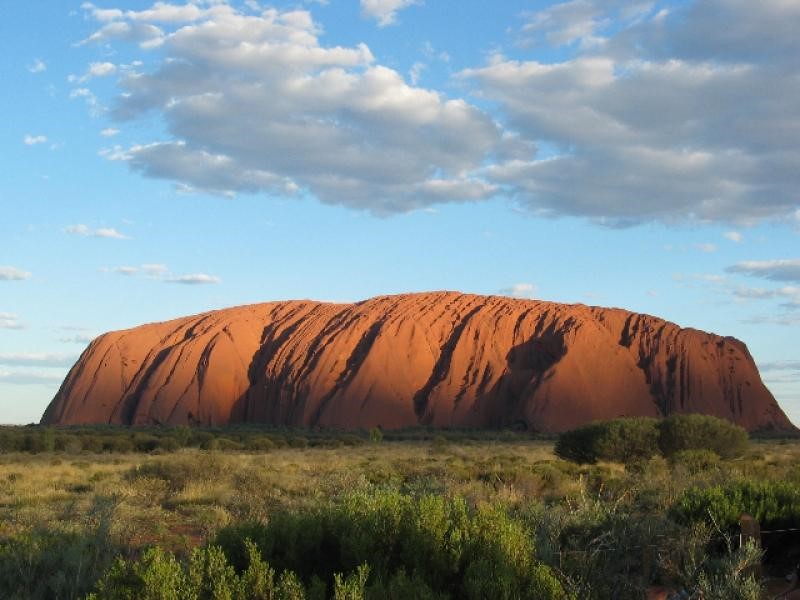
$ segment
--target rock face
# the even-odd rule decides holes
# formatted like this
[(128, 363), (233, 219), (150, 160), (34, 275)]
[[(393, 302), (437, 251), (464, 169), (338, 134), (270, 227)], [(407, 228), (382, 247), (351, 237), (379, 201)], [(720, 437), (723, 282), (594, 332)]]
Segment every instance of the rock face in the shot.
[(421, 425), (448, 427), (492, 427), (525, 426), (535, 431), (558, 432), (593, 420), (627, 416), (661, 416), (676, 412), (699, 412), (723, 417), (750, 429), (764, 428), (789, 429), (793, 427), (762, 382), (745, 345), (736, 339), (683, 328), (655, 317), (620, 310), (498, 297), (441, 292), (380, 297), (353, 304), (336, 304), (307, 301), (276, 302), (232, 308), (106, 334), (95, 339), (73, 367), (41, 419), (44, 424), (179, 424), (218, 425), (236, 421), (345, 428), (372, 427), (396, 428)]

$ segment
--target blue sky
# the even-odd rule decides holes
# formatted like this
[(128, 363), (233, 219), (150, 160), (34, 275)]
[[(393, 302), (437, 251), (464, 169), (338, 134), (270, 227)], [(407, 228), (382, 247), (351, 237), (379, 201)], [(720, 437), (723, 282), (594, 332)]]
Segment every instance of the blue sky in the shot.
[(0, 157), (0, 423), (36, 422), (67, 371), (91, 338), (102, 332), (238, 304), (297, 298), (350, 301), (382, 294), (445, 289), (622, 307), (746, 341), (773, 394), (796, 424), (800, 418), (800, 171), (800, 41), (800, 6), (778, 0), (516, 2), (364, 0), (271, 3), (198, 0), (186, 3), (112, 2), (13, 3), (4, 8), (3, 35)]

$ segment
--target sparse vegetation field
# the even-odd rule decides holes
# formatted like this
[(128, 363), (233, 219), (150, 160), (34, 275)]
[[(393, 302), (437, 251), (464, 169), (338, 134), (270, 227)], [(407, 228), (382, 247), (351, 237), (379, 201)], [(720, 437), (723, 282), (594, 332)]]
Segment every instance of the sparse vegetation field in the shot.
[[(684, 598), (760, 598), (763, 591), (751, 568), (761, 559), (767, 572), (782, 574), (800, 558), (800, 535), (765, 534), (766, 557), (755, 547), (739, 544), (738, 515), (750, 512), (766, 530), (800, 528), (800, 443), (786, 439), (754, 439), (732, 458), (684, 442), (667, 456), (648, 450), (582, 464), (558, 457), (554, 440), (517, 432), (404, 431), (351, 432), (234, 428), (217, 430), (80, 428), (48, 429), (0, 428), (0, 598), (232, 598), (643, 598), (647, 587), (658, 585), (684, 592)], [(638, 447), (648, 446), (653, 435), (642, 424)]]

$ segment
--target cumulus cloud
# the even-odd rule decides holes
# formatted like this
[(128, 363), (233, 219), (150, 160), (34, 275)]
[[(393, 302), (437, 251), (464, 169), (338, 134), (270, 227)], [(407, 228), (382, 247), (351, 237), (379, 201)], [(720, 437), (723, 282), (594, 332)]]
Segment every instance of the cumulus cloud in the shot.
[(0, 281), (17, 281), (29, 279), (31, 277), (31, 273), (16, 268), (11, 266), (0, 266)]
[(694, 248), (702, 252), (707, 253), (712, 253), (716, 252), (717, 248), (715, 244), (711, 243), (698, 243), (693, 245)]
[(619, 0), (615, 2), (608, 2), (604, 0), (573, 0), (556, 4), (539, 11), (531, 11), (525, 14), (525, 22), (521, 29), (521, 44), (525, 46), (544, 46), (559, 47), (576, 44), (584, 49), (604, 44), (607, 40), (605, 33), (612, 28), (618, 29), (628, 27), (638, 22), (652, 10), (654, 2), (637, 0)]
[(23, 143), (28, 146), (32, 146), (42, 144), (47, 142), (47, 136), (43, 135), (34, 135), (26, 134), (23, 139)]
[(398, 12), (420, 2), (419, 0), (360, 0), (361, 11), (367, 17), (376, 19), (380, 27), (384, 27), (395, 23), (396, 21)]
[(77, 82), (81, 83), (97, 77), (105, 77), (113, 74), (117, 72), (117, 67), (115, 64), (108, 62), (91, 62), (86, 72), (82, 76), (70, 75), (68, 79), (71, 82)]
[(126, 161), (130, 168), (146, 176), (171, 180), (183, 190), (232, 195), (243, 192), (288, 195), (309, 194), (324, 202), (344, 205), (382, 215), (409, 211), (442, 202), (479, 200), (496, 195), (499, 187), (485, 180), (480, 171), (486, 159), (507, 143), (498, 124), (486, 113), (462, 99), (449, 99), (435, 91), (408, 84), (399, 72), (378, 64), (366, 44), (349, 47), (321, 45), (318, 38), (319, 28), (307, 11), (264, 10), (260, 15), (246, 14), (224, 2), (175, 13), (168, 21), (162, 5), (154, 5), (155, 13), (144, 11), (94, 15), (103, 24), (98, 33), (109, 40), (107, 26), (156, 23), (162, 30), (160, 53), (149, 64), (156, 65), (149, 72), (125, 71), (119, 83), (121, 89), (111, 113), (118, 121), (135, 120), (155, 112), (163, 117), (169, 137), (107, 152), (108, 159)]
[[(713, 0), (691, 3), (687, 8), (664, 12), (651, 2), (602, 2), (586, 0), (561, 3), (529, 17), (528, 33), (550, 46), (573, 45), (567, 59), (558, 62), (518, 61), (495, 55), (485, 67), (464, 70), (460, 77), (474, 83), (476, 93), (499, 104), (509, 126), (525, 138), (548, 146), (550, 153), (492, 165), (487, 170), (488, 179), (502, 185), (524, 207), (541, 214), (605, 217), (631, 223), (650, 220), (747, 223), (790, 214), (797, 208), (800, 183), (800, 153), (798, 149), (800, 84), (793, 59), (800, 51), (800, 9), (792, 2), (769, 0), (755, 12), (751, 4), (740, 0)], [(769, 95), (752, 91), (770, 89)]]
[(169, 277), (165, 279), (166, 282), (190, 285), (219, 284), (222, 280), (218, 277), (202, 273), (198, 273), (196, 274), (191, 274)]
[(115, 128), (105, 128), (100, 131), (100, 135), (104, 137), (112, 137), (118, 134), (120, 130)]
[(779, 282), (791, 282), (800, 283), (800, 259), (778, 259), (774, 260), (764, 260), (760, 261), (756, 260), (740, 262), (726, 269), (727, 272), (743, 274)]
[(33, 74), (37, 74), (46, 71), (47, 67), (46, 63), (40, 59), (37, 58), (31, 63), (27, 67), (28, 71)]
[(538, 289), (535, 285), (528, 283), (518, 283), (509, 287), (499, 290), (500, 294), (518, 298), (532, 298)]
[(87, 237), (91, 237), (122, 240), (131, 239), (130, 237), (120, 232), (114, 228), (101, 228), (93, 229), (83, 224), (69, 225), (64, 230), (64, 232), (71, 234)]
[(15, 330), (24, 329), (25, 326), (21, 323), (17, 315), (15, 314), (4, 312), (0, 312), (0, 329), (6, 329)]

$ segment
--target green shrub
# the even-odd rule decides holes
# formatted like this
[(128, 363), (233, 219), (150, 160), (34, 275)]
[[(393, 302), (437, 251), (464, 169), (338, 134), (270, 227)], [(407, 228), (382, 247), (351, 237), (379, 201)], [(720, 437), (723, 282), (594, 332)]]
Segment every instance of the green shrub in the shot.
[(217, 438), (213, 438), (204, 443), (202, 447), (203, 449), (213, 451), (233, 451), (242, 450), (243, 448), (242, 444), (233, 440), (226, 438), (221, 437)]
[(748, 436), (745, 430), (723, 419), (707, 415), (693, 414), (680, 415), (676, 414), (668, 417), (659, 423), (659, 446), (663, 454), (668, 457), (678, 452), (686, 450), (711, 450), (723, 458), (731, 458), (741, 456), (748, 448)]
[(244, 444), (244, 448), (249, 451), (258, 452), (267, 452), (275, 449), (275, 444), (269, 437), (249, 437)]
[[(240, 573), (236, 572), (220, 548), (215, 546), (194, 549), (187, 564), (180, 563), (174, 555), (157, 547), (147, 550), (139, 560), (130, 561), (119, 558), (98, 582), (94, 593), (89, 596), (89, 600), (306, 600), (306, 591), (294, 573), (284, 572), (276, 580), (275, 573), (261, 557), (255, 545), (246, 540), (245, 545), (248, 561), (247, 567)], [(344, 596), (344, 598), (358, 598), (355, 596)], [(352, 576), (344, 581), (351, 582)]]
[(334, 574), (334, 600), (364, 600), (365, 594), (365, 588), (370, 569), (368, 565), (364, 563), (357, 568), (355, 572), (346, 577), (339, 573)]
[(98, 500), (89, 511), (90, 525), (87, 529), (60, 532), (56, 531), (35, 530), (8, 538), (0, 538), (0, 598), (11, 600), (48, 600), (52, 598), (83, 598), (111, 562), (116, 549), (109, 540), (108, 532), (112, 516), (109, 506)]
[(706, 449), (695, 449), (691, 450), (684, 450), (677, 452), (670, 457), (669, 461), (672, 466), (681, 466), (687, 470), (692, 475), (715, 468), (719, 465), (720, 458), (717, 453)]
[(598, 421), (560, 434), (555, 445), (555, 453), (561, 458), (584, 464), (603, 460), (627, 463), (646, 460), (660, 453), (668, 457), (680, 452), (690, 450), (707, 450), (725, 458), (740, 456), (746, 451), (748, 444), (748, 434), (741, 428), (725, 420), (706, 415), (674, 415), (662, 420), (642, 417), (624, 418), (607, 421)]
[(685, 490), (670, 509), (670, 516), (681, 523), (712, 522), (721, 528), (732, 529), (737, 525), (742, 514), (750, 515), (763, 526), (776, 527), (800, 527), (800, 488), (799, 484), (783, 481), (763, 482), (735, 481), (725, 484), (703, 488), (693, 487)]
[(375, 444), (382, 442), (383, 438), (383, 433), (380, 428), (371, 428), (369, 432), (370, 441)]
[[(268, 562), (276, 568), (296, 573), (307, 587), (316, 577), (342, 591), (347, 580), (335, 574), (345, 572), (356, 573), (363, 564), (369, 564), (372, 583), (364, 588), (367, 597), (472, 598), (561, 598), (565, 596), (563, 587), (551, 571), (535, 561), (531, 534), (521, 522), (512, 518), (503, 506), (486, 504), (470, 512), (464, 500), (428, 495), (416, 498), (388, 488), (354, 492), (322, 506), (300, 512), (280, 511), (272, 514), (268, 524), (241, 524), (221, 529), (215, 540), (236, 568), (243, 569), (245, 558), (243, 539), (252, 539)], [(349, 590), (357, 588), (352, 578)]]
[(594, 422), (560, 434), (555, 445), (555, 452), (559, 457), (579, 463), (594, 463), (600, 460), (623, 462), (648, 459), (659, 452), (659, 441), (658, 420), (653, 418), (636, 417)]

